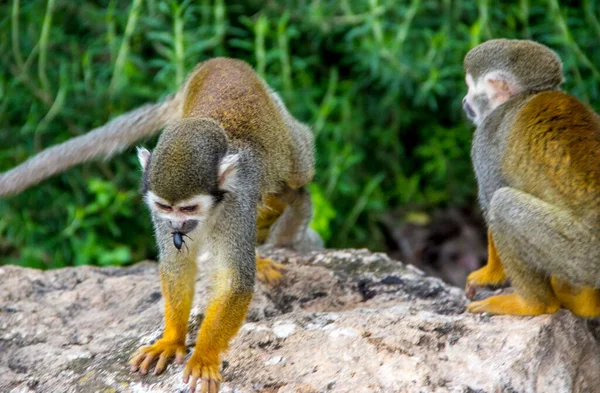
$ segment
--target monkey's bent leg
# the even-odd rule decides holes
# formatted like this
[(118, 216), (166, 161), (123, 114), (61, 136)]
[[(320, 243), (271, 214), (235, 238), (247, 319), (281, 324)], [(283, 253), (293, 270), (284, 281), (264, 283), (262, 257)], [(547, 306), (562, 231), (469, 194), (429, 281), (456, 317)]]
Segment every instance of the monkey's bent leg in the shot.
[(563, 307), (567, 308), (576, 315), (586, 318), (594, 318), (600, 316), (600, 289), (585, 287), (577, 287), (569, 283), (554, 276), (551, 277), (551, 285), (554, 292)]
[(263, 202), (263, 203), (258, 210), (257, 215), (257, 242), (259, 245), (264, 243), (269, 236), (271, 228), (283, 213), (287, 206), (287, 203), (282, 200), (276, 195), (268, 195)]
[(183, 262), (177, 261), (161, 261), (160, 269), (161, 285), (162, 292), (165, 299), (165, 329), (162, 337), (152, 345), (140, 347), (130, 361), (132, 371), (140, 370), (141, 375), (145, 375), (155, 359), (159, 358), (154, 371), (155, 375), (162, 372), (171, 357), (176, 356), (176, 363), (183, 364), (186, 349), (185, 342), (188, 320), (193, 299), (197, 265), (193, 259), (187, 259)]
[[(257, 244), (264, 244), (267, 240), (270, 234), (272, 225), (281, 217), (288, 204), (282, 200), (279, 195), (268, 195), (263, 202), (263, 205), (258, 209), (257, 222)], [(256, 264), (257, 278), (262, 281), (270, 285), (277, 285), (281, 280), (283, 276), (282, 272), (285, 267), (270, 258), (262, 257), (256, 252)]]
[(291, 189), (286, 193), (285, 197), (289, 203), (283, 213), (275, 223), (272, 228), (266, 243), (276, 246), (289, 247), (293, 247), (300, 244), (305, 238), (312, 214), (312, 204), (310, 194), (305, 187), (295, 190)]
[(468, 298), (471, 299), (475, 295), (476, 287), (480, 286), (493, 285), (493, 286), (502, 284), (506, 281), (506, 277), (503, 266), (497, 252), (490, 230), (488, 230), (488, 260), (486, 266), (483, 267), (469, 274), (467, 278), (467, 284), (465, 290)]
[(589, 228), (577, 221), (567, 212), (525, 193), (509, 188), (502, 188), (495, 192), (490, 205), (490, 227), (500, 258), (516, 292), (515, 294), (495, 296), (482, 301), (471, 303), (467, 308), (473, 312), (489, 312), (498, 314), (535, 315), (556, 312), (561, 304), (550, 284), (550, 277), (554, 275), (569, 282), (591, 285), (598, 282), (600, 266), (598, 262), (600, 255), (596, 242)]

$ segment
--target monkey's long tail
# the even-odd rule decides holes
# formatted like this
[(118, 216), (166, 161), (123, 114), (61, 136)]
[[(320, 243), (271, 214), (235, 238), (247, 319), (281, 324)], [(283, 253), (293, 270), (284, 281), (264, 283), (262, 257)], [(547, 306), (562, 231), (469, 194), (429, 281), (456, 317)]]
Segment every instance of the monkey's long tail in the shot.
[(126, 149), (141, 139), (155, 135), (169, 122), (181, 118), (183, 101), (180, 93), (171, 96), (162, 102), (144, 105), (134, 110), (123, 114), (100, 127), (94, 129), (87, 133), (46, 149), (14, 168), (0, 175), (0, 196), (6, 196), (16, 194), (45, 179), (76, 165), (102, 156), (108, 158)]

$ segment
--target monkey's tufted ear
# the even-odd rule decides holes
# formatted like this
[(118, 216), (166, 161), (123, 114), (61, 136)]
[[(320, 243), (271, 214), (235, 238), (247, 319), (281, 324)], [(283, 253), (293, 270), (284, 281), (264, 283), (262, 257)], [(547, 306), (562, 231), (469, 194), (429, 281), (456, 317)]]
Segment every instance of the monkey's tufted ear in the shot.
[(231, 191), (233, 190), (235, 184), (237, 172), (239, 158), (238, 154), (229, 154), (224, 157), (221, 162), (219, 166), (218, 179), (219, 185), (222, 190)]
[(488, 96), (492, 102), (494, 108), (510, 99), (514, 95), (520, 92), (521, 88), (514, 77), (510, 74), (498, 71), (492, 71), (485, 76), (486, 88), (488, 92)]
[(138, 147), (137, 150), (137, 154), (138, 160), (143, 171), (145, 171), (149, 161), (151, 153), (146, 149), (142, 147)]

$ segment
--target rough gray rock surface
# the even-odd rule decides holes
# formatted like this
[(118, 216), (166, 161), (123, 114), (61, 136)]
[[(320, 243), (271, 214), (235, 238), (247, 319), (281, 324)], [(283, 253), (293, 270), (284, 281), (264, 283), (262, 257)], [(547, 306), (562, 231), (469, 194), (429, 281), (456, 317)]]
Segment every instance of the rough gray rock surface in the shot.
[[(600, 346), (598, 340), (598, 326), (563, 311), (551, 316), (531, 317), (479, 316), (462, 313), (466, 302), (463, 292), (389, 258), (363, 250), (342, 250), (297, 254), (283, 249), (264, 252), (287, 265), (285, 281), (274, 290), (260, 283), (247, 320), (224, 359), (222, 392), (453, 392), (458, 393), (541, 392), (545, 393), (600, 392)], [(11, 266), (0, 267), (0, 392), (186, 392), (186, 385), (181, 383), (182, 366), (171, 365), (161, 376), (141, 376), (128, 372), (127, 359), (139, 345), (150, 343), (161, 335), (163, 307), (156, 264), (145, 262), (128, 268), (78, 267), (43, 272)], [(188, 342), (191, 351), (207, 294), (206, 275), (200, 274), (197, 281), (196, 306), (192, 312)]]

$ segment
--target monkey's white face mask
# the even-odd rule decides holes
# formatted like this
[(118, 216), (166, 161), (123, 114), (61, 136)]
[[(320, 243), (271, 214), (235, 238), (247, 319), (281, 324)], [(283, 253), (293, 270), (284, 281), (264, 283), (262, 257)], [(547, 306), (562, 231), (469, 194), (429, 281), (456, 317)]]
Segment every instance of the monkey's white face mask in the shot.
[(153, 193), (152, 191), (148, 191), (145, 197), (145, 201), (154, 215), (165, 221), (171, 230), (185, 234), (189, 233), (196, 229), (199, 225), (205, 222), (212, 210), (214, 203), (214, 197), (211, 195), (197, 195), (193, 197), (179, 202), (175, 204), (171, 204)]
[[(217, 203), (215, 199), (215, 195), (199, 194), (183, 200), (173, 203), (162, 198), (149, 190), (145, 193), (144, 200), (151, 211), (153, 216), (164, 222), (171, 231), (174, 236), (174, 244), (180, 250), (183, 236), (189, 237), (189, 233), (202, 231), (203, 224), (207, 222), (211, 214), (214, 214), (214, 208)], [(237, 155), (229, 155), (224, 158), (219, 168), (219, 181), (221, 190), (229, 192), (233, 192), (236, 174)], [(143, 170), (145, 170), (150, 156), (150, 151), (139, 147), (138, 152), (138, 158)]]
[(499, 71), (493, 71), (486, 74), (477, 80), (474, 80), (470, 74), (466, 74), (466, 83), (468, 87), (468, 93), (463, 99), (463, 109), (469, 119), (477, 126), (481, 124), (489, 114), (519, 91), (518, 85), (510, 74)]

